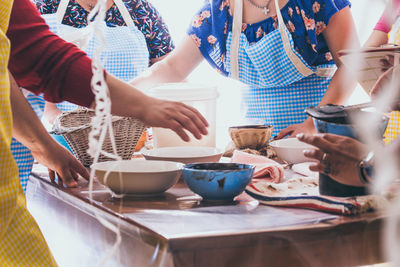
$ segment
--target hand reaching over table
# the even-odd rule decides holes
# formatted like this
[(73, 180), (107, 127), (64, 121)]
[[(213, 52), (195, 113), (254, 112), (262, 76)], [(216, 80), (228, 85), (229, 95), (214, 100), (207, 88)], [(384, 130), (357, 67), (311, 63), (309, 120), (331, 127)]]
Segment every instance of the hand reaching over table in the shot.
[(307, 157), (318, 160), (318, 162), (310, 165), (310, 170), (315, 171), (329, 175), (330, 177), (338, 182), (348, 185), (357, 186), (363, 185), (360, 179), (359, 174), (360, 169), (359, 166), (360, 161), (364, 158), (367, 153), (365, 145), (354, 139), (348, 137), (330, 134), (314, 135), (300, 134), (296, 137), (301, 141), (317, 147), (317, 149), (304, 151), (304, 155)]
[[(383, 94), (388, 91), (389, 91), (391, 84), (390, 84), (393, 77), (393, 72), (395, 67), (391, 67), (385, 71), (379, 78), (372, 89), (370, 93), (372, 99), (376, 99)], [(392, 85), (397, 87), (393, 89), (392, 95), (387, 98), (393, 99), (397, 99), (397, 101), (394, 101), (389, 108), (389, 109), (394, 110), (400, 110), (400, 89), (398, 84), (394, 84)], [(397, 78), (398, 82), (399, 78)]]
[(310, 118), (303, 122), (303, 123), (291, 125), (281, 131), (274, 139), (281, 139), (287, 136), (291, 137), (295, 137), (298, 134), (302, 133), (306, 133), (310, 134), (315, 133), (315, 128), (311, 119)]
[(54, 140), (50, 141), (42, 150), (31, 150), (32, 154), (37, 161), (48, 168), (49, 176), (52, 182), (56, 182), (56, 178), (58, 179), (57, 181), (60, 186), (64, 184), (68, 187), (76, 187), (78, 178), (80, 176), (89, 181), (89, 173), (83, 165), (66, 149), (55, 141)]
[(40, 163), (49, 168), (49, 174), (52, 181), (55, 181), (55, 173), (58, 173), (58, 183), (62, 186), (64, 182), (69, 187), (73, 187), (77, 186), (76, 179), (77, 181), (79, 175), (89, 180), (89, 173), (81, 163), (70, 153), (53, 139), (48, 133), (26, 100), (15, 81), (12, 75), (10, 74), (11, 93), (10, 96), (13, 115), (13, 137), (19, 141), (29, 149), (36, 160)]

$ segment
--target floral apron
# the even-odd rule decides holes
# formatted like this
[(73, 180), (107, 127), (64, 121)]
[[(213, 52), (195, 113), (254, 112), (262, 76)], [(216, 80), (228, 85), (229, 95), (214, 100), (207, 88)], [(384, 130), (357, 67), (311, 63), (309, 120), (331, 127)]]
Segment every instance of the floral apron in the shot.
[[(134, 25), (134, 22), (128, 10), (122, 0), (114, 0), (127, 26), (108, 27), (105, 22), (101, 24), (101, 29), (105, 39), (106, 43), (101, 55), (102, 62), (104, 63), (104, 68), (111, 74), (124, 81), (128, 81), (134, 78), (149, 67), (149, 52), (144, 34)], [(83, 28), (76, 28), (61, 23), (65, 15), (69, 0), (61, 0), (56, 13), (43, 15), (42, 16), (50, 27), (50, 30), (67, 41), (75, 44), (88, 54), (89, 57), (93, 57), (95, 51), (101, 44), (98, 38), (92, 35), (90, 26)], [(28, 148), (27, 148), (13, 138), (11, 147), (14, 158), (16, 160), (19, 170), (20, 179), (24, 192), (31, 171), (34, 160)], [(38, 116), (41, 117), (44, 109), (44, 100), (42, 96), (38, 96), (23, 89), (25, 96)], [(77, 108), (77, 105), (67, 102), (57, 103), (57, 105), (61, 111), (68, 111)]]
[[(400, 131), (400, 112), (398, 111), (394, 111), (388, 114), (387, 114), (389, 118), (389, 122), (384, 137), (385, 137), (385, 141), (386, 143), (390, 143), (399, 135)], [(389, 33), (388, 37), (389, 43), (393, 43), (399, 45), (400, 45), (400, 17), (398, 17), (393, 25), (391, 30)]]
[(250, 45), (245, 35), (241, 33), (242, 17), (242, 0), (236, 0), (233, 18), (233, 30), (228, 34), (227, 43), (227, 52), (230, 56), (225, 58), (226, 71), (233, 77), (248, 85), (243, 97), (243, 102), (247, 119), (273, 125), (275, 135), (288, 126), (303, 122), (307, 117), (304, 111), (306, 107), (318, 105), (323, 96), (337, 67), (333, 64), (322, 65), (317, 67), (309, 66), (301, 56), (295, 50), (292, 38), (284, 23), (277, 0), (275, 0), (276, 11), (279, 25), (277, 29), (268, 34), (256, 43)]

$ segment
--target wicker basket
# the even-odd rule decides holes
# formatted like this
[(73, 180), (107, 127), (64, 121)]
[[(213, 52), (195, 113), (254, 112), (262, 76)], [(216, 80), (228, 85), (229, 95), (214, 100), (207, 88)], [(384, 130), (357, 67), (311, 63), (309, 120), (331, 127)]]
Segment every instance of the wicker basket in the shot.
[[(64, 112), (58, 116), (54, 124), (54, 128), (53, 132), (57, 134), (61, 134), (69, 145), (75, 155), (81, 162), (84, 166), (88, 167), (93, 163), (93, 159), (87, 152), (89, 146), (88, 137), (91, 130), (90, 122), (95, 113), (94, 111), (85, 109), (78, 109), (72, 111)], [(145, 129), (144, 125), (140, 120), (132, 118), (113, 116), (112, 123), (113, 131), (118, 154), (122, 159), (127, 160), (132, 158), (137, 143)], [(102, 147), (105, 152), (113, 153), (112, 145), (108, 133)], [(100, 154), (99, 162), (111, 160), (110, 158)]]

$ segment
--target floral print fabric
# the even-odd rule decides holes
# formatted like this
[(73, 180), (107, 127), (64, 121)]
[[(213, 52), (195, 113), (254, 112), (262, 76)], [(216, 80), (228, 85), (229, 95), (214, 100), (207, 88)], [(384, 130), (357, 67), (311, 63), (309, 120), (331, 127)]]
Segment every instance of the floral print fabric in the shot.
[[(127, 8), (137, 28), (144, 34), (150, 54), (150, 58), (158, 58), (170, 52), (174, 49), (174, 45), (168, 29), (161, 17), (153, 6), (145, 0), (122, 0)], [(87, 25), (87, 17), (89, 13), (74, 0), (70, 0), (64, 17), (62, 22), (63, 24), (79, 28), (86, 27)], [(114, 3), (111, 8), (107, 11), (105, 20), (108, 27), (126, 26), (121, 14), (116, 5)], [(33, 0), (41, 14), (49, 14), (56, 13), (60, 0)]]
[[(328, 24), (331, 17), (340, 10), (351, 4), (348, 0), (289, 0), (285, 6), (281, 9), (282, 16), (287, 28), (292, 36), (296, 50), (310, 66), (317, 66), (334, 62), (328, 47), (327, 43), (322, 33)], [(205, 0), (205, 3), (198, 13), (195, 15), (187, 32), (199, 48), (206, 60), (222, 74), (228, 75), (224, 65), (219, 64), (226, 56), (226, 41), (228, 33), (232, 31), (232, 27), (233, 19), (229, 12), (229, 0)], [(253, 24), (242, 24), (242, 30), (250, 44), (255, 43), (262, 39), (264, 36), (278, 28), (278, 24), (277, 17), (275, 16)], [(219, 55), (215, 55), (215, 45), (218, 46)]]

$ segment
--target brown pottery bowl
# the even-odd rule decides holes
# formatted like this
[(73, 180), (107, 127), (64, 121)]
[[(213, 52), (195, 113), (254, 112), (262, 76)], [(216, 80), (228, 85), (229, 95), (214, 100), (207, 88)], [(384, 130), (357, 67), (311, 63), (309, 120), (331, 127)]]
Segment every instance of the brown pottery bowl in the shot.
[(237, 126), (229, 127), (229, 133), (231, 138), (235, 145), (239, 149), (243, 149), (247, 148), (254, 149), (259, 149), (263, 147), (267, 146), (268, 142), (271, 137), (273, 129), (273, 126), (269, 125), (247, 125), (243, 126)]

